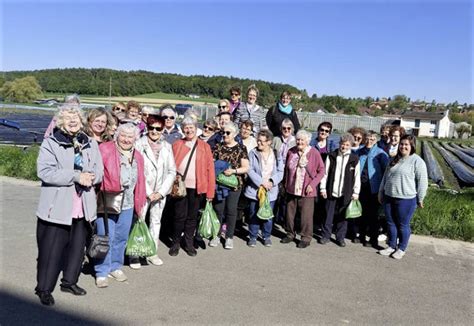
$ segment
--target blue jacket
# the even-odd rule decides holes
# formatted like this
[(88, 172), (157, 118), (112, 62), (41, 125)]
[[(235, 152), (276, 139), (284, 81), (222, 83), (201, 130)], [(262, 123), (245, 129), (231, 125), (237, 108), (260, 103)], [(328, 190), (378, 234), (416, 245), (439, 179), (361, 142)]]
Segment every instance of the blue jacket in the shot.
[(359, 149), (356, 153), (359, 157), (360, 166), (361, 174), (367, 162), (368, 168), (369, 180), (372, 194), (378, 193), (381, 182), (387, 165), (389, 160), (387, 153), (386, 153), (376, 145), (370, 148), (370, 149), (364, 146)]
[[(247, 185), (245, 189), (244, 195), (248, 198), (253, 200), (257, 200), (257, 193), (258, 189), (262, 183), (261, 159), (260, 152), (256, 149), (252, 149), (249, 154), (249, 167)], [(267, 193), (270, 202), (275, 201), (278, 195), (278, 184), (283, 180), (284, 167), (282, 159), (280, 155), (275, 154), (275, 150), (273, 152), (276, 158), (272, 173), (270, 178), (273, 182), (273, 186), (271, 190)]]
[[(339, 148), (338, 143), (332, 139), (327, 138), (327, 148), (328, 146), (327, 152), (330, 153)], [(320, 148), (318, 144), (318, 140), (317, 137), (316, 137), (311, 140), (310, 145), (314, 147), (320, 152)]]

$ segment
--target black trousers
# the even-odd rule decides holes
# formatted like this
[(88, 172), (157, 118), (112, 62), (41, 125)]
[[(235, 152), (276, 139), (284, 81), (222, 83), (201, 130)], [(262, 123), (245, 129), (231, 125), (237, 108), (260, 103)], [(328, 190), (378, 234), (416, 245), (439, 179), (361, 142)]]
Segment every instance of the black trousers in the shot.
[(361, 239), (364, 240), (366, 235), (370, 236), (370, 241), (377, 242), (379, 231), (380, 224), (379, 223), (379, 211), (380, 205), (378, 201), (378, 193), (373, 194), (371, 193), (370, 184), (366, 184), (362, 183), (361, 191), (359, 200), (360, 200), (362, 207), (362, 217), (358, 219), (360, 219), (360, 226), (359, 230)]
[(175, 216), (174, 220), (173, 243), (179, 242), (181, 238), (181, 234), (184, 232), (185, 245), (189, 248), (193, 248), (193, 242), (195, 231), (196, 231), (198, 215), (199, 211), (200, 199), (202, 196), (197, 194), (196, 189), (186, 188), (187, 194), (184, 198), (174, 199), (174, 212)]
[(52, 292), (57, 282), (61, 269), (64, 273), (60, 283), (67, 286), (76, 284), (80, 274), (85, 251), (85, 245), (88, 232), (87, 223), (84, 218), (79, 219), (74, 219), (71, 226), (57, 224), (37, 219), (37, 243), (38, 247), (37, 270), (37, 285), (34, 291), (41, 292)]
[(214, 208), (218, 216), (220, 223), (226, 223), (227, 227), (226, 232), (226, 238), (233, 238), (234, 234), (237, 217), (238, 211), (238, 203), (240, 198), (241, 190), (236, 191), (230, 191), (227, 197), (220, 201), (216, 199), (214, 202)]
[(338, 198), (326, 199), (326, 210), (327, 212), (324, 226), (323, 227), (323, 233), (322, 238), (330, 239), (332, 233), (333, 227), (334, 223), (336, 227), (335, 234), (336, 232), (336, 240), (340, 241), (344, 240), (347, 232), (347, 221), (345, 218), (345, 209), (348, 205), (344, 205), (344, 197)]

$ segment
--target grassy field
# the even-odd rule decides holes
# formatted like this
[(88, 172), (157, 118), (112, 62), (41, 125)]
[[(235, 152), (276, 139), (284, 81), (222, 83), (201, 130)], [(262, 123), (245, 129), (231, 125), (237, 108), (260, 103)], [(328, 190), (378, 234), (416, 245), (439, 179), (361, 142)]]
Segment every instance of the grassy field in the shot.
[(38, 146), (32, 146), (25, 149), (13, 146), (0, 146), (0, 175), (2, 175), (19, 178), (30, 180), (38, 180), (36, 173), (36, 164), (39, 148)]

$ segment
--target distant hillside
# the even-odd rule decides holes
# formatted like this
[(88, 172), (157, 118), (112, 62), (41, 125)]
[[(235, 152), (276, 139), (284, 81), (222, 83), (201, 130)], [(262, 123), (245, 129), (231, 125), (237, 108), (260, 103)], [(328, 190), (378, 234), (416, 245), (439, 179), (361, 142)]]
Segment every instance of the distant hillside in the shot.
[(165, 73), (157, 73), (146, 71), (123, 71), (108, 69), (65, 68), (67, 69), (49, 69), (29, 71), (12, 71), (3, 73), (6, 81), (27, 76), (34, 76), (40, 84), (44, 92), (57, 93), (73, 93), (105, 96), (109, 95), (110, 77), (112, 81), (112, 96), (132, 96), (158, 92), (180, 94), (196, 94), (207, 97), (228, 98), (228, 91), (231, 86), (240, 86), (244, 93), (249, 84), (256, 84), (260, 91), (259, 103), (266, 106), (271, 105), (277, 100), (281, 92), (285, 90), (295, 94), (300, 94), (304, 92), (291, 85), (275, 83), (258, 80), (242, 79), (233, 77), (217, 76), (208, 77), (199, 75), (187, 76)]

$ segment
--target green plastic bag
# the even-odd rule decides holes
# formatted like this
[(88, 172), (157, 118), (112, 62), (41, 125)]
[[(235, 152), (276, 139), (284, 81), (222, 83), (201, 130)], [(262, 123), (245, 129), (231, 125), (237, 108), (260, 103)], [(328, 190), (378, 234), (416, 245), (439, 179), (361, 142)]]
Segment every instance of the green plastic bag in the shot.
[(139, 219), (135, 224), (130, 234), (127, 242), (126, 251), (126, 255), (133, 256), (143, 257), (147, 257), (152, 256), (156, 254), (156, 248), (155, 243), (153, 239), (145, 222)]
[(211, 239), (217, 237), (220, 230), (220, 223), (216, 213), (213, 208), (211, 202), (207, 201), (205, 208), (202, 213), (201, 219), (198, 228), (198, 233), (204, 238)]
[(239, 184), (239, 181), (235, 174), (228, 176), (227, 177), (224, 173), (220, 173), (217, 177), (216, 179), (217, 183), (225, 186), (231, 188), (238, 188)]
[(270, 204), (267, 192), (264, 187), (260, 186), (258, 192), (259, 204), (259, 208), (257, 212), (257, 217), (260, 219), (264, 220), (268, 220), (274, 217), (273, 210)]
[(362, 214), (362, 208), (361, 204), (359, 200), (351, 200), (351, 201), (346, 210), (345, 217), (347, 219), (357, 218), (361, 216)]

